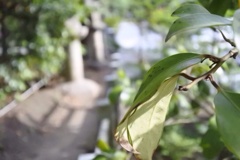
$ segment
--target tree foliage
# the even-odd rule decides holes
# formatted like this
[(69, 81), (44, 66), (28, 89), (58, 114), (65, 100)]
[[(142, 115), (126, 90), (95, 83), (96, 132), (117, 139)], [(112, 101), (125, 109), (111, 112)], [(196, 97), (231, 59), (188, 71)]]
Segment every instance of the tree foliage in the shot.
[(74, 15), (78, 16), (80, 21), (87, 17), (89, 12), (88, 8), (84, 5), (83, 1), (74, 0), (70, 2), (66, 0), (22, 0), (16, 1), (14, 0), (0, 1), (0, 18), (1, 34), (0, 39), (1, 43), (0, 64), (0, 99), (4, 99), (6, 95), (27, 89), (30, 84), (36, 80), (51, 76), (59, 72), (62, 67), (66, 56), (65, 47), (68, 43), (70, 39), (64, 25), (66, 19)]
[(119, 0), (117, 4), (113, 1), (109, 0), (100, 0), (100, 1), (102, 8), (102, 12), (106, 23), (110, 26), (116, 26), (118, 22), (124, 19), (127, 20), (133, 21), (139, 24), (139, 23), (144, 22), (148, 22), (149, 25), (154, 28), (159, 26), (159, 24), (163, 25), (165, 24), (170, 25), (170, 21), (171, 17), (170, 16), (170, 12), (169, 12), (172, 7), (179, 5), (179, 1), (154, 0), (145, 0), (141, 1), (127, 0)]
[[(122, 147), (131, 152), (139, 159), (148, 160), (152, 159), (152, 155), (157, 146), (156, 143), (160, 139), (165, 120), (166, 112), (171, 102), (169, 98), (173, 92), (173, 88), (175, 87), (176, 79), (181, 76), (191, 81), (190, 83), (178, 87), (178, 91), (186, 91), (193, 87), (204, 80), (209, 80), (213, 86), (217, 89), (217, 94), (214, 101), (215, 105), (215, 111), (217, 126), (217, 130), (214, 130), (214, 127), (209, 127), (208, 135), (215, 133), (217, 137), (220, 136), (226, 146), (236, 157), (240, 158), (239, 142), (234, 138), (239, 131), (239, 94), (226, 91), (221, 87), (217, 83), (213, 78), (213, 74), (228, 60), (232, 58), (235, 59), (238, 54), (239, 49), (238, 47), (239, 43), (238, 39), (239, 33), (239, 10), (235, 11), (233, 22), (227, 19), (218, 15), (212, 14), (200, 6), (195, 4), (190, 4), (179, 8), (172, 14), (179, 17), (172, 25), (169, 30), (166, 40), (167, 41), (173, 36), (193, 29), (197, 29), (205, 27), (210, 27), (218, 30), (224, 40), (232, 46), (228, 53), (221, 57), (210, 54), (202, 54), (182, 53), (171, 56), (161, 60), (151, 67), (149, 71), (146, 74), (135, 98), (130, 108), (121, 121), (118, 126), (115, 137)], [(196, 77), (182, 72), (183, 70), (206, 60), (207, 59), (211, 62), (210, 69)], [(235, 37), (234, 41), (227, 39), (218, 26), (223, 24), (224, 26), (233, 25), (233, 29)], [(220, 139), (216, 138), (216, 141), (212, 141), (212, 143), (217, 143), (221, 146), (212, 152), (216, 154), (222, 149)], [(203, 148), (207, 144), (205, 139), (202, 143)], [(209, 141), (208, 146), (215, 146)], [(217, 155), (209, 155), (211, 158)], [(226, 9), (223, 9), (225, 14)], [(196, 58), (196, 61), (191, 61)]]

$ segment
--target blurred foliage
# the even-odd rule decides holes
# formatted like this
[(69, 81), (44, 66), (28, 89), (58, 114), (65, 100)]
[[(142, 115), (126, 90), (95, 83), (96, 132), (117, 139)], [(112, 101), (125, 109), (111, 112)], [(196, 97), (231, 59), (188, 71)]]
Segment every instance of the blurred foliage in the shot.
[(97, 144), (98, 150), (99, 148), (101, 153), (96, 156), (93, 160), (126, 160), (128, 156), (129, 157), (127, 153), (123, 151), (118, 150), (111, 148), (110, 147), (106, 142), (102, 140), (98, 140)]
[(196, 154), (200, 149), (198, 145), (200, 141), (200, 137), (194, 132), (192, 130), (196, 129), (194, 125), (186, 125), (184, 126), (176, 125), (174, 126), (169, 126), (164, 129), (164, 132), (162, 138), (160, 142), (160, 150), (163, 156), (167, 157), (174, 160), (180, 160), (184, 158), (195, 159), (197, 159)]
[(203, 136), (200, 144), (203, 149), (203, 153), (205, 157), (211, 159), (216, 158), (217, 154), (218, 156), (222, 149), (223, 151), (224, 146), (223, 142), (221, 140), (220, 135), (217, 129), (217, 125), (216, 122), (215, 117), (212, 117), (209, 121), (209, 129), (207, 131)]
[(33, 82), (40, 79), (51, 76), (58, 73), (64, 65), (64, 60), (66, 56), (65, 47), (68, 43), (70, 39), (64, 24), (65, 20), (76, 14), (82, 22), (84, 21), (89, 13), (89, 9), (84, 4), (82, 0), (74, 0), (70, 1), (66, 0), (17, 0), (19, 1), (11, 0), (4, 0), (0, 2), (0, 23), (1, 31), (0, 42), (1, 46), (0, 57), (0, 101), (6, 97), (6, 94), (10, 94), (23, 91)]
[(171, 21), (171, 11), (181, 3), (180, 1), (176, 1), (156, 0), (144, 0), (140, 1), (128, 0), (120, 0), (116, 3), (115, 1), (109, 0), (100, 0), (101, 6), (103, 6), (104, 7), (100, 10), (103, 14), (106, 23), (110, 26), (117, 26), (118, 22), (119, 22), (124, 19), (125, 20), (130, 20), (135, 22), (139, 24), (145, 21), (149, 23), (151, 27), (156, 28), (154, 27), (159, 27), (159, 25), (170, 25)]
[(114, 82), (114, 86), (110, 91), (109, 95), (109, 99), (112, 104), (120, 103), (124, 105), (125, 106), (130, 106), (136, 94), (136, 88), (139, 88), (141, 81), (142, 80), (136, 80), (138, 81), (132, 80), (127, 76), (125, 71), (123, 69), (119, 69), (115, 72), (117, 72), (117, 81)]

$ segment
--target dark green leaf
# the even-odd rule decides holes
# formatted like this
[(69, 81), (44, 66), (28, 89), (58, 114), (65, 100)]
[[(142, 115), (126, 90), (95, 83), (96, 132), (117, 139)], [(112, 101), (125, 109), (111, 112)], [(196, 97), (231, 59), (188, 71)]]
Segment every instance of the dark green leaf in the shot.
[(183, 53), (181, 54), (177, 54), (166, 58), (158, 62), (151, 67), (144, 77), (143, 81), (137, 94), (134, 100), (132, 107), (134, 107), (144, 102), (150, 98), (151, 98), (154, 93), (155, 93), (162, 82), (166, 80), (166, 79), (175, 75), (179, 73), (188, 67), (198, 63), (201, 61), (202, 57), (201, 55), (194, 53)]
[(237, 137), (239, 137), (240, 129), (240, 94), (237, 93), (227, 92), (220, 89), (214, 100), (215, 105), (216, 109), (216, 115), (217, 125), (221, 136), (227, 148), (232, 152), (239, 158), (240, 158), (240, 138)]
[(200, 5), (196, 4), (186, 4), (182, 6), (172, 13), (172, 16), (176, 16), (181, 17), (194, 14), (204, 13), (209, 14), (210, 12)]
[(210, 4), (207, 8), (212, 14), (216, 14), (219, 15), (224, 16), (226, 12), (230, 7), (231, 9), (231, 6), (233, 2), (230, 0), (212, 0)]
[(171, 37), (175, 35), (189, 30), (202, 28), (205, 27), (217, 26), (224, 25), (230, 25), (231, 23), (231, 21), (223, 17), (217, 15), (209, 14), (193, 14), (191, 15), (185, 16), (178, 19), (174, 22), (170, 28), (165, 40), (166, 41), (168, 41)]
[(210, 5), (211, 0), (198, 0), (201, 5), (206, 8)]

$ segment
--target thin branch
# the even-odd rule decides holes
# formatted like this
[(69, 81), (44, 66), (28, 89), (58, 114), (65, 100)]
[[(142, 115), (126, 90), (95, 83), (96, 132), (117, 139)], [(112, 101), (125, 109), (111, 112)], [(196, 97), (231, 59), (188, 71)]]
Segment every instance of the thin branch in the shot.
[(196, 79), (196, 78), (189, 75), (185, 73), (180, 73), (179, 76), (181, 76), (187, 79), (192, 81)]
[[(236, 58), (236, 57), (238, 53), (238, 49), (234, 48), (230, 50), (226, 55), (219, 59), (220, 58), (216, 58), (218, 59), (218, 62), (216, 62), (214, 67), (213, 67), (207, 72), (200, 76), (195, 78), (192, 82), (186, 85), (180, 86), (179, 86), (178, 90), (182, 91), (186, 91), (194, 85), (201, 81), (201, 80), (208, 79), (212, 76), (210, 75), (214, 73), (218, 70), (217, 69), (221, 67), (224, 62), (230, 58)], [(215, 86), (214, 87), (218, 88), (218, 86), (216, 82), (212, 79), (210, 79), (211, 83)], [(209, 59), (211, 60), (210, 57)]]
[(213, 86), (217, 89), (219, 89), (219, 85), (215, 82), (212, 75), (210, 75), (206, 78), (209, 79)]
[(231, 46), (236, 47), (236, 44), (231, 40), (227, 38), (226, 37), (220, 29), (217, 30), (221, 33), (221, 34), (224, 40), (230, 44)]
[(210, 54), (203, 54), (204, 58), (201, 62), (201, 64), (204, 60), (208, 59), (214, 63), (219, 63), (221, 60), (221, 58), (215, 56)]

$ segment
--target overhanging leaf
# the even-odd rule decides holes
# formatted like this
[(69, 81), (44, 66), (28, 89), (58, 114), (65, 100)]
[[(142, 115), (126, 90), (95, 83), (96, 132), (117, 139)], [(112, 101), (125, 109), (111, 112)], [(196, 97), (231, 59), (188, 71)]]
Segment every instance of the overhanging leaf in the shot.
[(240, 130), (240, 94), (236, 93), (227, 92), (220, 89), (214, 100), (216, 112), (216, 119), (218, 128), (221, 136), (224, 142), (228, 149), (232, 152), (239, 158), (240, 158), (240, 140), (239, 136)]
[[(157, 144), (160, 138), (163, 126), (162, 126), (165, 119), (166, 113), (170, 99), (171, 91), (173, 91), (177, 78), (177, 76), (180, 72), (188, 67), (200, 62), (204, 56), (194, 53), (184, 53), (182, 54), (177, 54), (166, 58), (158, 62), (154, 65), (151, 68), (146, 74), (141, 85), (132, 105), (121, 121), (117, 128), (116, 135), (116, 140), (127, 150), (132, 152), (136, 154), (140, 154), (147, 158), (151, 157), (151, 155)], [(146, 133), (147, 138), (143, 138), (146, 139), (156, 137), (153, 143), (150, 139), (151, 144), (147, 145), (145, 140), (140, 142), (139, 139)], [(152, 126), (141, 126), (141, 124), (150, 123), (149, 119), (154, 120), (157, 116), (160, 121), (151, 121)], [(156, 132), (152, 127), (155, 122), (156, 124), (156, 128), (158, 132), (158, 136), (155, 136)], [(149, 147), (148, 152), (143, 151), (142, 146)], [(143, 128), (141, 132), (141, 127), (149, 127), (151, 128)], [(151, 112), (152, 117), (148, 116)], [(138, 135), (137, 136), (136, 131), (138, 131)], [(158, 98), (156, 99), (156, 95)], [(140, 127), (139, 129), (136, 128)]]
[(194, 14), (185, 16), (178, 19), (172, 24), (166, 37), (165, 41), (168, 41), (171, 37), (175, 35), (189, 30), (201, 28), (206, 27), (216, 26), (225, 25), (230, 25), (231, 23), (231, 21), (223, 17), (217, 15), (205, 13), (200, 13), (202, 14)]
[(172, 17), (173, 16), (183, 17), (188, 15), (195, 14), (205, 13), (210, 14), (210, 12), (206, 9), (200, 5), (196, 4), (186, 4), (180, 7), (172, 13)]
[(239, 51), (240, 49), (240, 9), (239, 9), (235, 11), (234, 15), (233, 19), (234, 17), (233, 22), (234, 37), (234, 39), (235, 43)]
[(136, 157), (142, 160), (152, 160), (152, 155), (158, 144), (163, 130), (165, 118), (168, 108), (169, 103), (177, 81), (178, 75), (173, 77), (164, 81), (157, 90), (157, 91), (150, 99), (143, 103), (136, 109), (134, 113), (127, 117), (127, 119), (117, 127), (115, 137), (122, 147), (129, 151), (134, 153)]
[(151, 67), (144, 77), (143, 81), (131, 107), (132, 108), (134, 108), (140, 104), (151, 98), (163, 81), (167, 79), (168, 78), (180, 73), (180, 72), (188, 67), (193, 65), (199, 63), (203, 57), (201, 55), (194, 53), (180, 53), (182, 54), (177, 54), (166, 58), (158, 62)]

